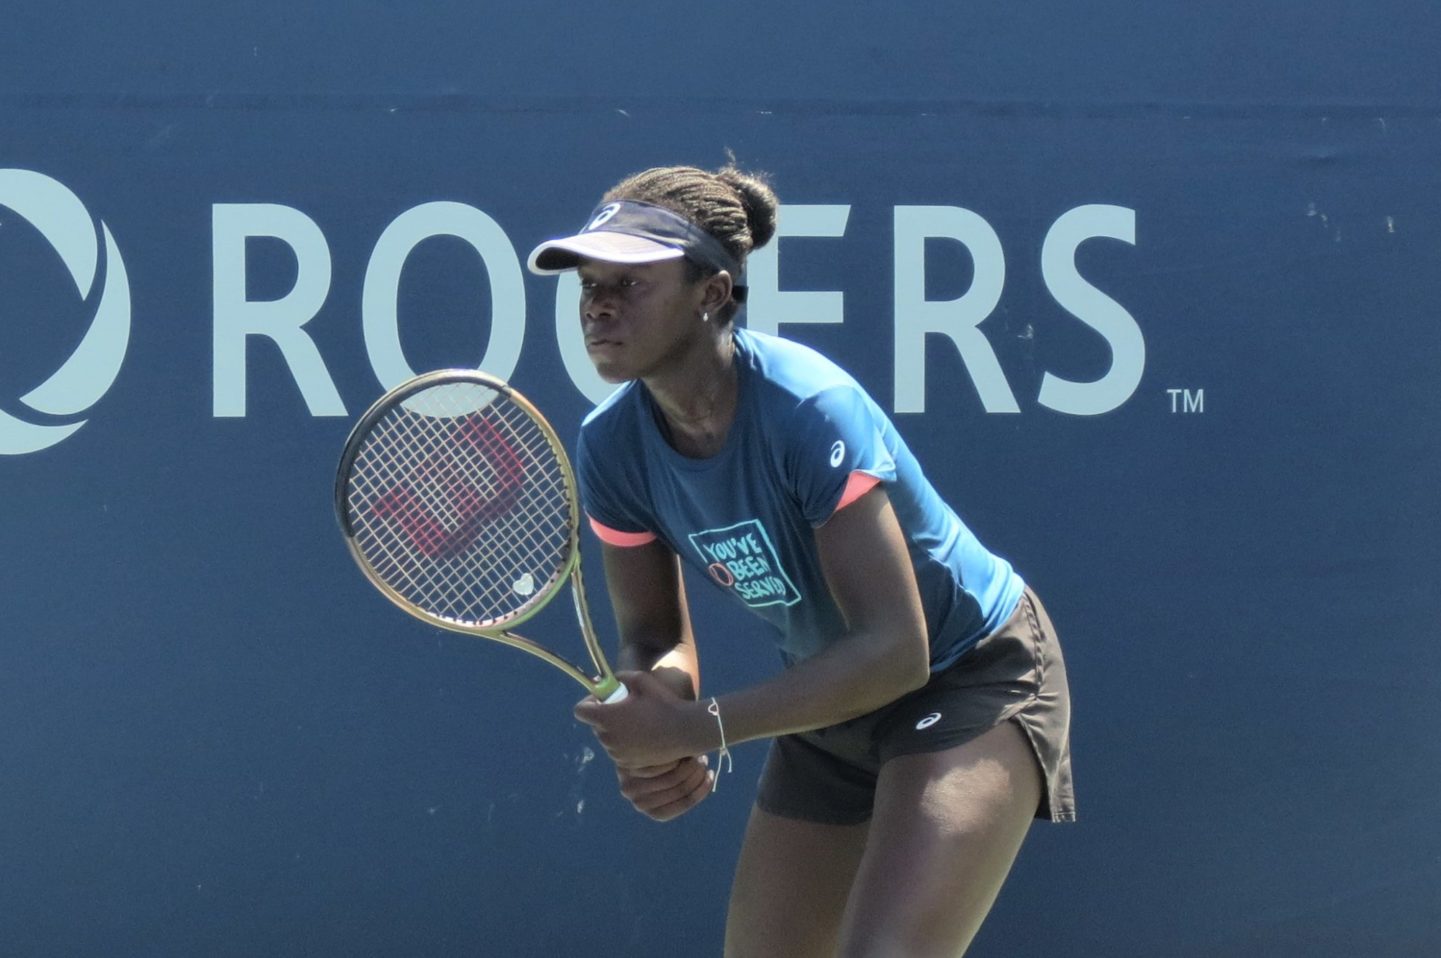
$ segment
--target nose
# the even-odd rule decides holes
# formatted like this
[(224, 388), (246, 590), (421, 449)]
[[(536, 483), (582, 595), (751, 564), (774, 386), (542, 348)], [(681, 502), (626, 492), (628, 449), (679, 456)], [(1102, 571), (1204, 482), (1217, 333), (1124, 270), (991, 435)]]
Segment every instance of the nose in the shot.
[(615, 316), (615, 301), (613, 296), (608, 293), (607, 287), (598, 285), (593, 288), (582, 293), (581, 308), (582, 319), (587, 322), (597, 322), (609, 320)]

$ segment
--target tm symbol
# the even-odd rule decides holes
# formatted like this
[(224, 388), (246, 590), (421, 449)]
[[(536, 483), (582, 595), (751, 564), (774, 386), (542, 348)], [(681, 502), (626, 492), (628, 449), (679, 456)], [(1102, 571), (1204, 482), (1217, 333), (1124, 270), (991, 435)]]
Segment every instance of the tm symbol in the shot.
[(1166, 390), (1170, 398), (1171, 413), (1195, 414), (1204, 413), (1204, 389), (1196, 389), (1170, 388)]

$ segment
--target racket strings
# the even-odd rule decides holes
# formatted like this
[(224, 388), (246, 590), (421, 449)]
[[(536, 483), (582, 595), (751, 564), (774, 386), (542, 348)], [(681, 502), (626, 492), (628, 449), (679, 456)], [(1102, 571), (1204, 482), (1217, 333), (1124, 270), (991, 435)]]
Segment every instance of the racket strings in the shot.
[(347, 505), (358, 548), (377, 576), (415, 605), (433, 614), (483, 627), (515, 615), (560, 580), (568, 566), (574, 522), (568, 478), (544, 431), (531, 415), (508, 397), (477, 383), (436, 386), (391, 409), (372, 429), (355, 460), (348, 486)]
[[(516, 495), (515, 478), (498, 469), (489, 476), (467, 478), (449, 462), (438, 467), (432, 450), (423, 462), (419, 481), (379, 487), (386, 489), (373, 513), (382, 521), (373, 544), (387, 562), (376, 562), (378, 571), (389, 580), (400, 579), (413, 590), (410, 597), (437, 613), (473, 622), (502, 617), (523, 605), (531, 592), (546, 584), (545, 565), (559, 565), (553, 555), (567, 546), (569, 527), (552, 513), (550, 523), (543, 522), (548, 494), (542, 486), (534, 486), (526, 497)], [(491, 547), (503, 541), (509, 545), (508, 555)], [(395, 510), (397, 487), (404, 495), (400, 511)], [(428, 437), (421, 450), (433, 444), (437, 437)], [(540, 493), (541, 509), (537, 510), (536, 493)]]

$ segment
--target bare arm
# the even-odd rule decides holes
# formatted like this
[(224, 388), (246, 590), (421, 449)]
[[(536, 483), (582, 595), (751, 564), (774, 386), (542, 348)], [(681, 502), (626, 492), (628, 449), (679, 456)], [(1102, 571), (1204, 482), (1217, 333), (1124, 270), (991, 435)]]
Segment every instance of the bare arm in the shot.
[[(821, 653), (768, 680), (717, 699), (730, 743), (818, 728), (846, 720), (871, 711), (924, 684), (930, 671), (927, 628), (911, 563), (896, 516), (882, 487), (877, 487), (836, 514), (816, 534), (824, 575), (847, 623), (847, 633)], [(661, 695), (643, 695), (604, 712), (592, 708), (585, 720), (596, 726), (601, 741), (619, 764), (643, 765), (714, 749), (720, 744), (718, 725), (703, 703), (668, 701)]]
[[(637, 547), (603, 546), (603, 565), (621, 640), (616, 662), (632, 687), (637, 687), (637, 675), (652, 675), (668, 696), (678, 701), (694, 701), (699, 691), (699, 670), (678, 558), (659, 541)], [(699, 749), (695, 754), (637, 766), (616, 766), (621, 792), (637, 810), (658, 821), (670, 820), (690, 810), (708, 795), (714, 778), (706, 759)]]
[(644, 546), (632, 547), (603, 546), (603, 565), (620, 636), (620, 647), (617, 660), (619, 669), (654, 673), (680, 698), (695, 700), (699, 690), (699, 668), (678, 558), (663, 544), (657, 541)]
[(879, 486), (836, 514), (816, 532), (822, 567), (833, 596), (847, 620), (848, 633), (824, 651), (765, 682), (719, 698), (729, 741), (735, 742), (819, 728), (868, 713), (923, 685), (929, 676), (929, 648), (927, 627), (910, 558), (900, 528), (885, 491)]

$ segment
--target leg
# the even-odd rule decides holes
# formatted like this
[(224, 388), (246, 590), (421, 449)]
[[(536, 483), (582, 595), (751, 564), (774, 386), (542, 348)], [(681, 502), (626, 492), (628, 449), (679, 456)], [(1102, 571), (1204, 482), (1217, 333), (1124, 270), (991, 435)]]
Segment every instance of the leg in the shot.
[(735, 876), (727, 919), (725, 958), (833, 958), (842, 915), (850, 888), (865, 846), (867, 825), (829, 825), (776, 816), (756, 808), (752, 811)]
[(903, 756), (888, 761), (881, 769), (869, 842), (846, 910), (839, 954), (845, 958), (955, 958), (965, 951), (999, 892), (1035, 814), (1042, 787), (1038, 764), (1022, 729), (1008, 721), (967, 743), (945, 751)]

